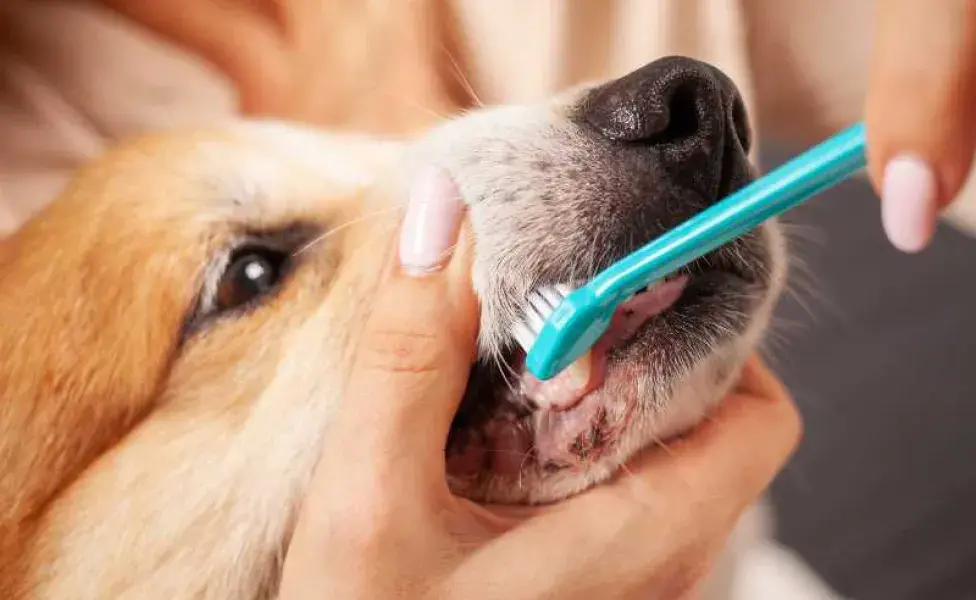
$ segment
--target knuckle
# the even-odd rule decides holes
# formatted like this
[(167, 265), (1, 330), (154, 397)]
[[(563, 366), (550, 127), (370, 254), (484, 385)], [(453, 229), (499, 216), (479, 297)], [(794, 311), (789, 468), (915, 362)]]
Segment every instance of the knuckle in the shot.
[(791, 447), (795, 448), (803, 437), (804, 431), (804, 425), (801, 412), (795, 402), (791, 399), (787, 398), (784, 404), (784, 425), (789, 434)]
[(699, 596), (703, 584), (715, 567), (715, 553), (707, 551), (702, 547), (690, 545), (685, 547), (672, 547), (665, 551), (664, 555), (657, 553), (647, 561), (634, 564), (635, 569), (621, 572), (617, 583), (628, 589), (627, 597), (647, 597), (649, 593), (655, 598), (663, 600), (690, 600)]
[(335, 504), (327, 517), (328, 523), (320, 530), (328, 532), (328, 538), (351, 548), (356, 548), (361, 552), (380, 547), (392, 534), (396, 527), (396, 512), (390, 504), (376, 501), (353, 501)]
[(370, 371), (420, 375), (438, 371), (445, 359), (444, 342), (438, 334), (401, 328), (385, 327), (371, 331), (360, 353), (359, 366)]
[(661, 598), (677, 600), (682, 600), (694, 597), (711, 569), (712, 561), (709, 556), (688, 552), (675, 559), (670, 561), (661, 569), (658, 590)]
[(798, 407), (789, 395), (781, 395), (774, 404), (772, 417), (774, 424), (770, 429), (777, 432), (783, 451), (784, 455), (792, 454), (799, 444), (803, 434), (803, 419)]

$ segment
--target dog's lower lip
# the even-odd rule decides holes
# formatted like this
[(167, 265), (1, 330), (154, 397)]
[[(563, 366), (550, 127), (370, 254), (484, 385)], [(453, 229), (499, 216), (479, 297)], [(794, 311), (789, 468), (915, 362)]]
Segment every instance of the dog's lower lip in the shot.
[[(467, 416), (453, 427), (449, 453), (452, 477), (475, 478), (486, 468), (498, 477), (515, 477), (524, 470), (528, 456), (548, 473), (595, 460), (626, 424), (628, 400), (619, 394), (628, 394), (627, 380), (633, 377), (632, 369), (641, 369), (648, 343), (669, 345), (681, 341), (683, 331), (670, 328), (668, 313), (697, 305), (701, 294), (707, 300), (715, 284), (726, 285), (730, 278), (740, 279), (747, 285), (753, 283), (745, 272), (717, 258), (687, 266), (661, 282), (678, 288), (678, 293), (662, 306), (652, 307), (653, 316), (637, 310), (628, 317), (627, 310), (654, 301), (653, 290), (643, 290), (623, 304), (616, 317), (617, 325), (595, 347), (603, 352), (592, 369), (602, 371), (588, 381), (585, 387), (562, 405), (544, 405), (533, 400), (525, 385), (532, 380), (524, 365), (525, 354), (515, 347), (505, 358), (501, 372), (515, 374), (515, 381), (502, 374), (500, 381), (487, 380), (498, 403), (491, 402), (463, 413)], [(587, 433), (579, 440), (567, 442), (567, 436), (578, 433), (574, 428), (588, 419), (595, 420), (598, 434)], [(613, 377), (614, 385), (625, 385), (607, 393), (602, 392), (605, 379)], [(495, 387), (503, 380), (506, 388), (499, 399)], [(472, 397), (477, 405), (479, 396), (476, 392)], [(518, 456), (518, 461), (505, 459)], [(629, 318), (622, 326), (618, 323)]]

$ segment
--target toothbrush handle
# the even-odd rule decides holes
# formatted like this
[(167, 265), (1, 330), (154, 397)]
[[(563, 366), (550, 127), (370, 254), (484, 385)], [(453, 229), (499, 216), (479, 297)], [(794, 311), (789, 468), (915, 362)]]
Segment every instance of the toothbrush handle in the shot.
[(865, 166), (866, 135), (863, 123), (859, 123), (817, 145), (649, 243), (597, 276), (591, 283), (595, 297), (611, 303), (624, 299), (650, 283), (662, 278), (724, 244), (748, 232), (767, 220), (785, 212), (820, 192), (844, 180)]

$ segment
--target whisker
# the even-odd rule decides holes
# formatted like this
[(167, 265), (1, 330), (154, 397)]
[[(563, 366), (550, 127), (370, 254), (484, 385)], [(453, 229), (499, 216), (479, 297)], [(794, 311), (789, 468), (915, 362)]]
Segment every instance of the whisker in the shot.
[(403, 96), (399, 96), (382, 86), (384, 82), (377, 82), (375, 86), (369, 91), (379, 93), (385, 96), (394, 102), (401, 103), (407, 107), (421, 111), (441, 121), (446, 121), (452, 119), (451, 115), (444, 114), (437, 111), (416, 101), (412, 100)]
[(655, 436), (653, 440), (653, 444), (660, 449), (672, 457), (676, 456), (676, 453), (665, 441), (660, 438)]
[(527, 462), (531, 457), (534, 449), (534, 444), (523, 454), (525, 454), (521, 462), (519, 468), (518, 487), (521, 488), (523, 487), (523, 474), (525, 470), (525, 466)]
[[(514, 385), (513, 380), (518, 379), (518, 375), (514, 369), (514, 368), (509, 365), (498, 355), (493, 353), (492, 356), (495, 365), (503, 379), (504, 384), (508, 391), (515, 395), (517, 398), (521, 399), (521, 395)], [(513, 379), (508, 379), (510, 375)]]
[(398, 98), (388, 91), (387, 93), (389, 97), (394, 100), (399, 100), (404, 102), (406, 106), (419, 110), (441, 121), (447, 121), (453, 118), (452, 116), (438, 111), (428, 106), (423, 105), (415, 101), (411, 101), (404, 98)]
[(333, 228), (311, 240), (294, 252), (292, 256), (297, 256), (305, 252), (311, 248), (321, 243), (331, 236), (346, 228), (388, 215), (389, 213), (403, 211), (403, 207), (390, 207), (392, 208), (381, 209), (358, 218), (353, 219)]
[(461, 84), (465, 91), (480, 109), (485, 106), (474, 90), (472, 85), (455, 58), (443, 42), (440, 43), (442, 49), (450, 62), (453, 69), (457, 77), (458, 82)]
[(632, 478), (637, 476), (636, 475), (629, 467), (628, 467), (626, 463), (622, 463), (620, 466), (620, 470), (624, 472), (627, 476)]

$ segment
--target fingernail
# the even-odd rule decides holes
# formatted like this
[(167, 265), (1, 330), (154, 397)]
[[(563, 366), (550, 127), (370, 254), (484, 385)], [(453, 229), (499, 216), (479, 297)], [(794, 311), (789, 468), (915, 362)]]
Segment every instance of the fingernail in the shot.
[(882, 185), (882, 223), (888, 237), (892, 244), (901, 251), (913, 253), (920, 251), (927, 246), (934, 233), (937, 217), (935, 176), (930, 166), (921, 158), (910, 155), (900, 155), (889, 161), (885, 168)]
[(450, 257), (456, 244), (459, 227), (464, 208), (458, 188), (447, 172), (442, 169), (430, 169), (420, 174), (412, 185), (400, 236), (399, 249), (400, 262), (405, 271), (413, 275), (421, 275), (435, 271), (442, 267)]

